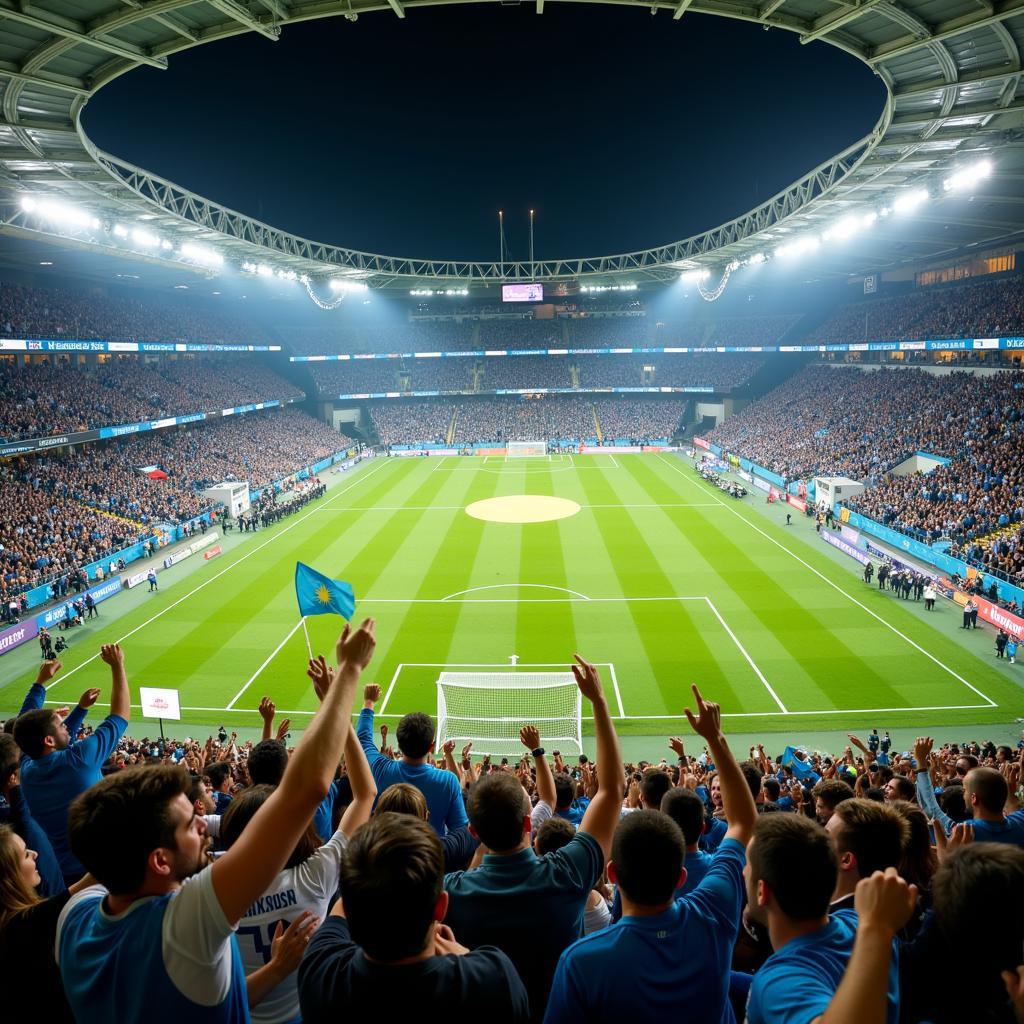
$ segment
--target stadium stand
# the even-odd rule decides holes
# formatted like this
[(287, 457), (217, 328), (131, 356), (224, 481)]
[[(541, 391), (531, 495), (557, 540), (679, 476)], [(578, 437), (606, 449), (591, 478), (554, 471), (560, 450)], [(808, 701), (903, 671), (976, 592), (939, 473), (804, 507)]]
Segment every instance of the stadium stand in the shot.
[(155, 364), (128, 357), (88, 369), (66, 362), (17, 365), (13, 361), (0, 365), (0, 439), (13, 440), (204, 411), (212, 411), (261, 401), (304, 398), (300, 389), (251, 357), (210, 355)]

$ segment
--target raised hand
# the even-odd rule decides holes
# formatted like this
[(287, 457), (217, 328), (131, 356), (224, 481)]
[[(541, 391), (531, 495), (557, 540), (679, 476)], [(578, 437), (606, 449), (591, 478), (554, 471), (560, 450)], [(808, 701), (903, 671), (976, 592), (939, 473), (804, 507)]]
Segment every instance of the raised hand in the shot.
[(36, 682), (40, 684), (44, 685), (54, 678), (64, 665), (58, 659), (43, 661), (39, 668), (37, 675)]
[(120, 645), (115, 643), (101, 646), (100, 656), (102, 660), (113, 668), (124, 666), (124, 654)]
[(276, 706), (269, 696), (263, 696), (260, 701), (258, 711), (264, 722), (272, 722), (276, 712)]
[(685, 758), (685, 751), (683, 742), (680, 737), (669, 737), (669, 746), (677, 755), (681, 759)]
[(720, 707), (717, 703), (706, 701), (702, 696), (697, 685), (693, 684), (691, 688), (697, 705), (697, 717), (692, 713), (689, 708), (683, 709), (691, 727), (699, 735), (709, 742), (715, 739), (721, 735), (721, 716)]
[(530, 752), (541, 747), (541, 743), (540, 732), (536, 726), (529, 725), (521, 727), (519, 735), (522, 743)]
[(283, 742), (290, 729), (290, 719), (286, 718), (282, 720), (277, 729), (276, 738), (278, 742)]
[(90, 688), (83, 692), (77, 705), (83, 709), (89, 709), (95, 704), (101, 694), (101, 690), (97, 688)]
[(336, 651), (338, 665), (349, 664), (361, 670), (366, 668), (372, 658), (376, 646), (375, 629), (375, 619), (367, 618), (354, 631), (347, 623), (337, 642)]
[(581, 693), (589, 702), (594, 703), (603, 699), (604, 695), (599, 673), (595, 665), (586, 661), (579, 654), (574, 654), (576, 664), (571, 667), (578, 687)]
[(473, 745), (471, 741), (465, 745), (462, 749), (462, 762), (469, 762), (471, 750)]
[(452, 756), (455, 748), (455, 742), (452, 738), (445, 741), (442, 747), (442, 753), (446, 756)]
[(939, 821), (932, 821), (932, 825), (936, 843), (936, 850), (939, 861), (943, 860), (955, 851), (973, 843), (974, 838), (972, 822), (959, 823), (954, 826), (948, 839)]
[(898, 874), (896, 868), (890, 867), (883, 871), (876, 871), (870, 877), (861, 879), (855, 890), (855, 908), (858, 914), (859, 928), (882, 927), (894, 935), (909, 921), (915, 907), (918, 889), (916, 885), (908, 885)]
[(319, 700), (323, 701), (330, 686), (332, 674), (324, 656), (320, 655), (315, 659), (309, 659), (307, 670), (307, 676), (312, 680), (315, 692)]
[(370, 684), (365, 686), (363, 696), (366, 703), (374, 704), (381, 699), (381, 687), (377, 684)]
[(918, 737), (915, 742), (914, 753), (917, 768), (921, 770), (927, 768), (933, 747), (933, 739), (930, 737)]

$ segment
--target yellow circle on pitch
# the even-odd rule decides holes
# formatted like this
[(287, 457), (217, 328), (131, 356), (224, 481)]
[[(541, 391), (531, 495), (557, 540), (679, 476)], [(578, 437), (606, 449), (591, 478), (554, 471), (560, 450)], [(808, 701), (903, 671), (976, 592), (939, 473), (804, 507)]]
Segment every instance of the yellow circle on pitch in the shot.
[(578, 513), (581, 507), (577, 502), (564, 498), (540, 495), (515, 495), (480, 500), (467, 506), (465, 510), (468, 515), (477, 519), (492, 522), (518, 524), (546, 522), (568, 518)]

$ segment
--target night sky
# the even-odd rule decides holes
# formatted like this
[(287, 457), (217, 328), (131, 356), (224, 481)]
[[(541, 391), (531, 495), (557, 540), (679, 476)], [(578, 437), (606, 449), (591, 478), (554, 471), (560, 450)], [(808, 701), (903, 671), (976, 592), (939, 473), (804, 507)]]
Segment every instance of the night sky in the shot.
[(690, 13), (675, 23), (668, 11), (548, 4), (540, 17), (532, 5), (407, 9), (406, 21), (389, 14), (362, 15), (354, 25), (339, 17), (285, 27), (277, 44), (252, 34), (205, 45), (172, 57), (168, 72), (141, 67), (104, 88), (83, 113), (86, 132), (102, 148), (237, 210), (308, 238), (398, 256), (488, 260), (497, 258), (497, 209), (503, 208), (511, 257), (527, 257), (527, 210), (536, 208), (536, 258), (586, 256), (645, 248), (705, 230), (746, 211), (870, 130), (885, 101), (882, 83), (857, 60), (821, 42), (802, 47), (791, 32)]

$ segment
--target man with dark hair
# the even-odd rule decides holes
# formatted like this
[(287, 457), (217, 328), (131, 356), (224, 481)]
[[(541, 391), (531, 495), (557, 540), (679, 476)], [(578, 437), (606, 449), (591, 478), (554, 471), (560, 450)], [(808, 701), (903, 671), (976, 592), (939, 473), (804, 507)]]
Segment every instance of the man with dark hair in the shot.
[(905, 800), (909, 802), (916, 802), (916, 790), (913, 782), (904, 775), (894, 774), (885, 784), (884, 789), (887, 803), (897, 800)]
[(829, 779), (818, 782), (811, 791), (815, 801), (815, 816), (818, 822), (823, 826), (827, 824), (839, 803), (854, 797), (854, 791), (846, 782), (836, 779)]
[(369, 618), (355, 631), (346, 625), (336, 645), (337, 670), (279, 785), (253, 817), (230, 850), (204, 870), (205, 825), (188, 797), (190, 780), (182, 768), (166, 766), (134, 768), (109, 776), (79, 797), (70, 808), (69, 836), (74, 852), (101, 885), (87, 888), (69, 900), (58, 926), (56, 947), (65, 990), (79, 1024), (107, 1024), (114, 1020), (139, 1021), (151, 1016), (154, 1005), (171, 1019), (245, 1022), (249, 1019), (246, 982), (233, 931), (254, 900), (263, 895), (288, 860), (330, 784), (348, 734), (355, 687), (375, 648), (374, 622)]
[[(999, 771), (985, 767), (976, 767), (969, 770), (964, 777), (963, 796), (965, 804), (972, 815), (970, 823), (973, 841), (977, 843), (1005, 843), (1024, 848), (1024, 808), (1007, 815), (1003, 812), (1010, 792), (1005, 779)], [(918, 737), (915, 746), (917, 791), (922, 809), (948, 836), (957, 822), (939, 808), (927, 767), (933, 743), (932, 737)]]
[[(554, 789), (554, 801), (547, 799), (546, 793), (542, 793), (538, 784), (538, 803), (534, 806), (531, 816), (533, 831), (537, 831), (543, 823), (554, 816), (565, 820), (574, 826), (578, 826), (582, 820), (589, 802), (588, 798), (576, 799), (576, 783), (567, 772), (559, 772), (552, 775), (552, 782)], [(552, 774), (546, 758), (539, 759), (547, 766), (547, 774)]]
[[(590, 892), (600, 879), (618, 820), (624, 792), (624, 772), (615, 731), (597, 668), (577, 655), (573, 671), (580, 692), (592, 706), (597, 748), (597, 788), (573, 840), (555, 852), (538, 858), (531, 847), (531, 810), (528, 795), (515, 775), (503, 772), (488, 774), (471, 788), (468, 799), (470, 829), (488, 851), (479, 869), (449, 874), (444, 881), (450, 900), (447, 919), (461, 939), (473, 948), (490, 942), (510, 955), (529, 993), (533, 1020), (541, 1020), (555, 967), (563, 950), (583, 934), (585, 910)], [(534, 752), (540, 791), (544, 750), (539, 746)]]
[(206, 774), (209, 779), (213, 797), (215, 802), (215, 813), (221, 815), (225, 813), (231, 801), (232, 797), (230, 790), (233, 782), (231, 765), (226, 762), (216, 762), (207, 769)]
[(649, 767), (643, 773), (640, 785), (640, 795), (643, 808), (658, 810), (665, 795), (673, 786), (671, 778), (666, 771), (661, 768)]
[(57, 712), (42, 708), (47, 684), (62, 667), (60, 662), (52, 662), (41, 667), (37, 680), (26, 697), (25, 707), (37, 707), (20, 715), (15, 725), (14, 738), (25, 755), (21, 767), (21, 788), (32, 814), (49, 839), (68, 885), (80, 879), (86, 871), (68, 843), (68, 809), (74, 799), (100, 780), (102, 767), (116, 747), (130, 719), (130, 698), (123, 653), (118, 644), (102, 646), (100, 656), (111, 669), (112, 681), (109, 713), (90, 736), (74, 744), (66, 723)]
[(759, 817), (748, 850), (747, 880), (748, 914), (767, 928), (774, 952), (753, 977), (747, 1009), (748, 1024), (857, 1024), (868, 1019), (896, 1024), (899, 1004), (898, 981), (892, 955), (894, 936), (910, 917), (917, 896), (916, 886), (907, 886), (892, 868), (859, 882), (854, 910), (841, 910), (830, 916), (829, 905), (837, 883), (837, 856), (831, 839), (821, 826), (800, 815), (778, 814)]
[(382, 812), (358, 829), (350, 842), (341, 869), (341, 888), (344, 894), (308, 945), (299, 969), (298, 982), (302, 1019), (309, 1024), (337, 1021), (340, 1012), (366, 1017), (378, 1016), (382, 994), (386, 994), (388, 1016), (403, 1020), (446, 1013), (456, 1004), (460, 1015), (492, 1021), (525, 1022), (530, 1018), (527, 994), (508, 956), (489, 944), (470, 950), (459, 944), (451, 929), (443, 923), (449, 898), (443, 887), (443, 853), (439, 839), (427, 823), (410, 815)]
[(246, 762), (250, 780), (253, 785), (278, 785), (288, 764), (288, 753), (284, 744), (274, 739), (262, 740), (253, 747)]
[(838, 866), (837, 882), (830, 907), (830, 914), (842, 909), (852, 909), (854, 905), (854, 893), (859, 880), (890, 867), (898, 868), (902, 861), (904, 850), (910, 838), (910, 826), (906, 819), (890, 806), (864, 799), (852, 798), (839, 802), (825, 826), (834, 843)]
[[(1010, 844), (989, 842), (955, 849), (942, 858), (932, 881), (933, 912), (926, 916), (921, 932), (913, 944), (903, 947), (900, 964), (901, 1016), (906, 1021), (931, 1021), (937, 1024), (959, 1024), (967, 1020), (1012, 1023), (1014, 1018), (1004, 985), (1010, 975), (1018, 975), (1024, 937), (1024, 851)], [(956, 949), (956, 974), (945, 985), (935, 972), (951, 949)], [(983, 941), (965, 941), (965, 936), (984, 936)]]
[(404, 716), (397, 727), (396, 738), (401, 756), (397, 761), (381, 754), (374, 742), (374, 707), (381, 694), (379, 685), (371, 684), (364, 687), (364, 703), (358, 719), (357, 734), (365, 752), (379, 793), (397, 783), (407, 783), (420, 790), (427, 802), (430, 824), (439, 836), (467, 825), (467, 816), (459, 778), (451, 772), (436, 769), (431, 759), (435, 744), (434, 723), (428, 715), (417, 712)]
[[(574, 1024), (578, 1021), (643, 1024), (688, 1019), (698, 1012), (701, 1020), (728, 1022), (734, 1018), (728, 999), (732, 950), (737, 936), (744, 895), (744, 850), (758, 815), (748, 781), (722, 735), (720, 706), (704, 699), (694, 685), (697, 714), (684, 711), (691, 726), (704, 739), (719, 772), (728, 830), (699, 886), (680, 898), (677, 891), (686, 884), (687, 838), (673, 819), (659, 811), (641, 809), (625, 817), (616, 829), (607, 873), (622, 893), (623, 917), (617, 924), (573, 943), (560, 957), (544, 1024)], [(691, 841), (693, 814), (682, 796), (674, 804), (691, 827)], [(663, 803), (678, 792), (678, 788), (665, 795)]]

